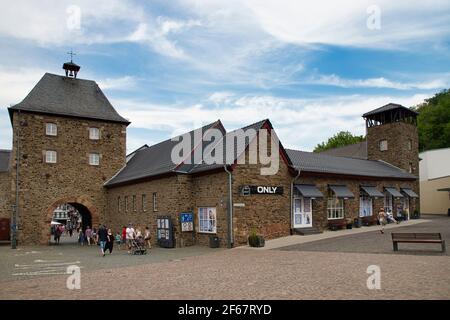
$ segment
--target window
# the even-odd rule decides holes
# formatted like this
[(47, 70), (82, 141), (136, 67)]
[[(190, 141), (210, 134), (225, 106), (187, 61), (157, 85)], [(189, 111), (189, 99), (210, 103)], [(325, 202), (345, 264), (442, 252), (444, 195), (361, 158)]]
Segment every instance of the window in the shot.
[(412, 140), (410, 139), (408, 139), (407, 148), (410, 152), (412, 149)]
[(392, 195), (387, 192), (385, 193), (384, 202), (384, 209), (386, 213), (388, 213), (392, 214), (393, 210), (393, 200)]
[(124, 197), (125, 205), (125, 212), (129, 211), (128, 210), (128, 196), (126, 196)]
[(48, 163), (56, 163), (57, 161), (57, 152), (55, 151), (45, 151), (45, 162)]
[(89, 164), (93, 166), (98, 166), (100, 161), (100, 155), (96, 153), (90, 153), (89, 156)]
[(360, 198), (360, 211), (359, 216), (361, 217), (372, 216), (373, 210), (372, 199), (370, 196), (366, 195), (361, 195)]
[(89, 129), (89, 139), (92, 140), (99, 140), (100, 138), (100, 130), (97, 128), (92, 127), (90, 128)]
[(344, 203), (342, 198), (337, 198), (337, 197), (333, 195), (328, 197), (327, 206), (328, 219), (330, 220), (335, 219), (343, 219), (344, 217)]
[(46, 135), (51, 136), (57, 136), (57, 125), (53, 123), (46, 123)]
[(413, 165), (411, 161), (409, 164), (409, 173), (413, 173)]
[(388, 149), (388, 145), (387, 140), (381, 140), (379, 144), (380, 151), (387, 151)]
[(208, 207), (203, 207), (199, 208), (199, 217), (198, 215), (199, 223), (199, 232), (206, 233), (216, 233), (216, 208)]
[(153, 193), (152, 198), (153, 196), (153, 211), (157, 211), (157, 193), (155, 193), (157, 192)]
[(117, 211), (120, 212), (121, 210), (121, 200), (120, 195), (117, 199)]
[(133, 195), (132, 198), (132, 207), (134, 212), (138, 211), (137, 210), (136, 199), (136, 195)]
[(142, 211), (145, 212), (146, 210), (146, 194), (142, 194)]

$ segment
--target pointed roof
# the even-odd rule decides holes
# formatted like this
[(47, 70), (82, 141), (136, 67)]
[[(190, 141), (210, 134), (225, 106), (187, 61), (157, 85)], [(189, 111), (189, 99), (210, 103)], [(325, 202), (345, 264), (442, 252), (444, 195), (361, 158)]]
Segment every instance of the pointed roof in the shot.
[(320, 152), (318, 153), (336, 156), (353, 158), (360, 159), (367, 159), (367, 141), (363, 141), (358, 143), (344, 146), (326, 150)]
[(23, 101), (9, 108), (10, 117), (12, 120), (13, 113), (18, 110), (39, 113), (81, 118), (98, 120), (122, 123), (128, 125), (130, 122), (118, 114), (96, 82), (91, 80), (77, 79), (67, 77), (48, 73), (46, 73), (26, 97)]
[(406, 111), (412, 114), (413, 115), (418, 115), (418, 113), (414, 111), (399, 104), (392, 103), (388, 103), (388, 104), (368, 112), (364, 114), (363, 115), (364, 118), (370, 116), (371, 116), (388, 111), (394, 110), (397, 109), (401, 109)]

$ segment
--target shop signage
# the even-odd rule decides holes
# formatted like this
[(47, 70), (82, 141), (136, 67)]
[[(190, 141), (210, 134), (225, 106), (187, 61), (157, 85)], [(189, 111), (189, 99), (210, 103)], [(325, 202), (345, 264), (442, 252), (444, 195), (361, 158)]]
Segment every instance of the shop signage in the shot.
[(283, 187), (279, 186), (242, 186), (241, 189), (241, 193), (242, 195), (263, 194), (269, 194), (278, 195), (283, 194)]

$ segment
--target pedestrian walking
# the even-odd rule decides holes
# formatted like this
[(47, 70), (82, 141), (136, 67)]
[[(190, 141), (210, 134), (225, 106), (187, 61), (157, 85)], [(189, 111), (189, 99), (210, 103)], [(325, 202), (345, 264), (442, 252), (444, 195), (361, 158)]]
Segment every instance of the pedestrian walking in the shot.
[(105, 226), (103, 225), (101, 225), (99, 230), (96, 232), (98, 232), (97, 236), (99, 245), (100, 245), (101, 253), (104, 258), (105, 254), (105, 250), (108, 236), (108, 233)]
[(78, 240), (78, 244), (82, 246), (84, 246), (85, 241), (85, 237), (83, 232), (84, 231), (80, 229), (79, 231)]
[(125, 226), (123, 226), (122, 231), (122, 243), (125, 247), (126, 243), (126, 233), (127, 227)]
[(121, 250), (122, 237), (120, 233), (118, 231), (115, 236), (115, 240), (118, 247), (118, 250)]
[(380, 230), (381, 234), (384, 234), (384, 230), (385, 226), (387, 223), (387, 214), (385, 212), (383, 206), (378, 213), (378, 218), (381, 228)]
[(128, 253), (131, 253), (132, 241), (134, 238), (135, 240), (135, 229), (133, 228), (131, 222), (126, 229), (126, 240), (128, 248)]
[(149, 249), (151, 249), (151, 235), (149, 227), (147, 226), (145, 229), (144, 235), (144, 239)]
[(114, 242), (115, 240), (114, 236), (110, 228), (109, 230), (108, 228), (107, 233), (107, 239), (105, 249), (105, 253), (107, 249), (108, 251), (109, 249), (109, 253), (112, 254)]
[(55, 229), (54, 240), (56, 244), (59, 244), (60, 243), (60, 239), (62, 231), (62, 230), (61, 226), (57, 226)]
[(90, 226), (87, 226), (87, 227), (85, 231), (85, 237), (87, 242), (89, 246), (91, 245), (92, 235), (92, 228), (91, 230)]

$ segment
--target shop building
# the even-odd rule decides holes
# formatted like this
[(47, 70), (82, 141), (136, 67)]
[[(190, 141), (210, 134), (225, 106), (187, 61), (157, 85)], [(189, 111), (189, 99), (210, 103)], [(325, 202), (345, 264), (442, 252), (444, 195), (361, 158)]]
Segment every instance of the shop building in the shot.
[[(400, 105), (390, 104), (365, 114), (367, 137), (365, 158), (287, 150), (276, 138), (276, 132), (268, 118), (238, 130), (227, 132), (219, 120), (184, 135), (192, 138), (187, 155), (180, 161), (173, 161), (173, 150), (177, 148), (179, 140), (169, 139), (152, 146), (145, 145), (125, 156), (126, 129), (129, 122), (117, 113), (95, 82), (76, 78), (69, 73), (65, 76), (46, 74), (22, 103), (9, 108), (14, 137), (9, 170), (10, 204), (18, 203), (18, 223), (19, 243), (48, 243), (50, 222), (55, 208), (66, 203), (75, 207), (90, 225), (106, 224), (116, 231), (130, 222), (141, 227), (150, 226), (153, 242), (169, 240), (173, 246), (208, 245), (211, 236), (218, 238), (221, 246), (236, 246), (246, 244), (248, 235), (254, 231), (270, 239), (297, 233), (303, 234), (318, 232), (348, 220), (353, 221), (360, 217), (374, 217), (380, 207), (384, 207), (395, 216), (407, 217), (419, 207), (418, 162), (418, 142), (415, 113)], [(229, 150), (222, 155), (229, 161), (210, 164), (205, 161), (196, 161), (196, 151), (216, 147), (220, 145), (233, 145), (232, 157), (228, 158)], [(252, 150), (262, 150), (264, 140), (270, 154), (278, 159), (277, 171), (272, 174), (261, 174), (269, 165), (259, 159), (256, 163), (249, 161)], [(198, 131), (201, 138), (211, 132), (220, 132), (220, 137), (196, 141)], [(242, 146), (233, 142), (240, 139), (244, 142)], [(250, 131), (257, 132), (252, 137), (245, 134)]]

